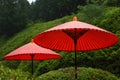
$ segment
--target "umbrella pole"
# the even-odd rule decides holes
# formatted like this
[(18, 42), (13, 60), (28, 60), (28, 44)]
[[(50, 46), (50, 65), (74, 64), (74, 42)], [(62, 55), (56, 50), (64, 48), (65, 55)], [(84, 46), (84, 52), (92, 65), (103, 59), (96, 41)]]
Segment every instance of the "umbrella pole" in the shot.
[(75, 80), (77, 80), (77, 65), (76, 52), (76, 45), (77, 41), (78, 40), (74, 39), (74, 45), (75, 57)]
[(31, 54), (32, 64), (32, 76), (33, 74), (33, 62), (34, 54)]

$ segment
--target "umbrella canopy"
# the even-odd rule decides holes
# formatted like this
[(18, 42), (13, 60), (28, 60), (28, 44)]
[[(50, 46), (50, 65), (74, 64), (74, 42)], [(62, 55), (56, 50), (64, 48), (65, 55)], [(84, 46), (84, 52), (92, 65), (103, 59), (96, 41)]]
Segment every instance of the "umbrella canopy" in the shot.
[[(4, 57), (3, 59), (8, 60), (32, 60), (32, 66), (33, 64), (33, 60), (47, 60), (61, 58), (60, 54), (58, 54), (54, 52), (49, 49), (44, 48), (39, 46), (33, 42), (33, 39), (31, 42), (22, 46), (11, 52), (5, 56)], [(33, 70), (33, 68), (31, 69)], [(33, 73), (33, 71), (31, 72)]]
[(32, 60), (31, 56), (34, 56), (33, 60), (47, 60), (51, 59), (60, 58), (61, 57), (60, 54), (58, 54), (49, 49), (44, 48), (39, 46), (33, 42), (31, 42), (29, 43), (24, 45), (11, 52), (4, 57), (5, 60)]
[(75, 37), (77, 39), (76, 50), (79, 51), (84, 51), (93, 50), (109, 47), (115, 44), (116, 42), (117, 44), (118, 39), (114, 34), (110, 32), (100, 28), (93, 25), (78, 21), (70, 21), (72, 22), (68, 22), (57, 26), (47, 30), (36, 36), (35, 37), (34, 39), (35, 43), (36, 43), (41, 46), (55, 50), (70, 51), (74, 51), (74, 41)]
[(117, 36), (110, 32), (101, 28), (95, 26), (90, 24), (78, 21), (77, 22), (77, 17), (74, 17), (74, 21), (67, 22), (63, 24), (56, 26), (41, 33), (36, 36), (35, 37), (34, 39), (35, 43), (43, 47), (49, 48), (54, 50), (69, 51), (74, 51), (75, 53), (75, 79), (77, 79), (77, 70), (76, 53), (78, 51), (84, 51), (95, 50), (103, 48), (109, 47), (113, 45), (118, 42), (118, 40)]

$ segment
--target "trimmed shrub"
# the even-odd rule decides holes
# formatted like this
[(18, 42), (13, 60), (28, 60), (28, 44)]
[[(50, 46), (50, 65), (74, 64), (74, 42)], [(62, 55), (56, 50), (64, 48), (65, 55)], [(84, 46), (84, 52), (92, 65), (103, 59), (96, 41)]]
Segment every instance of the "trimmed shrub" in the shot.
[[(78, 80), (117, 80), (118, 78), (114, 75), (109, 72), (101, 70), (102, 69), (95, 69), (91, 68), (79, 67), (78, 70)], [(74, 80), (74, 67), (70, 67), (68, 68), (62, 68), (58, 70), (52, 71), (51, 71), (40, 76), (35, 80)]]

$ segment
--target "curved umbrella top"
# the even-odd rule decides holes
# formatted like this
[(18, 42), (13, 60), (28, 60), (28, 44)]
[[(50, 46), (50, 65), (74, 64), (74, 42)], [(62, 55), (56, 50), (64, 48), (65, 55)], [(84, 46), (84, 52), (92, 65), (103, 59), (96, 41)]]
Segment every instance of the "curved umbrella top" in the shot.
[(74, 29), (78, 29), (76, 30), (81, 29), (88, 30), (86, 29), (93, 30), (98, 30), (111, 33), (111, 32), (108, 31), (103, 29), (90, 24), (78, 21), (69, 21), (71, 22), (67, 22), (52, 28), (45, 31), (44, 32), (54, 31), (59, 30), (64, 30), (69, 29), (67, 30)]
[[(93, 25), (83, 22), (77, 21), (77, 17), (75, 16), (73, 19), (73, 21), (68, 22), (58, 25), (43, 32), (43, 33), (51, 31), (55, 31), (58, 30), (56, 31), (61, 30), (65, 30), (76, 29), (79, 30), (77, 29), (90, 30), (95, 30), (102, 31), (110, 33), (112, 32), (110, 32), (106, 30)], [(112, 34), (113, 34), (114, 33), (112, 33)]]
[(5, 60), (32, 60), (31, 57), (32, 56), (33, 56), (33, 60), (46, 60), (60, 58), (61, 57), (60, 54), (58, 54), (49, 49), (44, 48), (39, 46), (32, 41), (32, 42), (29, 43), (22, 46), (11, 52), (4, 57)]
[(74, 40), (76, 40), (77, 41), (76, 48), (77, 51), (82, 51), (95, 50), (103, 48), (109, 47), (113, 45), (118, 42), (118, 40), (117, 36), (113, 34), (113, 33), (103, 29), (90, 24), (78, 21), (70, 21), (72, 22), (67, 22), (63, 24), (56, 26), (41, 33), (36, 36), (35, 37), (34, 39), (35, 43), (43, 47), (44, 47), (55, 50), (70, 51), (74, 51)]

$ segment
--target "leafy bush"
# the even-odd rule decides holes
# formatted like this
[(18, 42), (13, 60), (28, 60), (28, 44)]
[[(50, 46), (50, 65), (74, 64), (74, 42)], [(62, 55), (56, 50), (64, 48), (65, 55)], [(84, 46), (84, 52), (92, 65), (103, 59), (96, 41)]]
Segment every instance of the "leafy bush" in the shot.
[(0, 66), (0, 80), (30, 80), (31, 78), (31, 74), (30, 74), (27, 72), (23, 72), (19, 70), (13, 70), (5, 67), (1, 65)]
[[(76, 11), (77, 10), (77, 6), (81, 1), (78, 2), (74, 0), (69, 0), (71, 1), (67, 0), (60, 0), (62, 1), (58, 0), (51, 0), (53, 1), (47, 0), (35, 0), (37, 1), (33, 4), (32, 5), (31, 7), (33, 7), (33, 10), (30, 11), (34, 14), (31, 15), (35, 17), (32, 17), (36, 20), (37, 19), (41, 19), (47, 21), (62, 17), (66, 15), (70, 15), (71, 13)], [(82, 0), (84, 2), (86, 1)]]
[(119, 8), (120, 4), (120, 0), (104, 0), (104, 5), (109, 6), (118, 6)]
[(97, 22), (98, 25), (103, 27), (103, 28), (108, 30), (112, 32), (115, 32), (120, 30), (120, 23), (119, 25), (120, 19), (120, 8), (110, 8), (106, 9), (106, 14), (105, 12), (103, 17), (105, 17), (100, 21), (99, 22), (98, 24)]
[[(90, 4), (83, 7), (84, 6), (78, 6), (78, 9), (79, 13), (77, 14), (81, 14), (82, 13), (84, 17), (84, 20), (82, 21), (90, 23), (96, 21), (96, 19), (100, 19), (98, 18), (102, 15), (104, 8), (103, 6), (99, 6), (94, 4)], [(81, 18), (83, 16), (79, 16), (81, 20)]]
[(87, 4), (94, 4), (99, 5), (103, 5), (103, 3), (107, 0), (87, 0)]
[[(117, 80), (118, 78), (114, 75), (106, 71), (104, 71), (100, 69), (87, 68), (83, 67), (79, 67), (78, 70), (78, 80)], [(35, 80), (74, 80), (74, 68), (72, 67), (69, 68), (62, 68), (58, 70), (52, 71), (51, 71), (40, 76)]]

